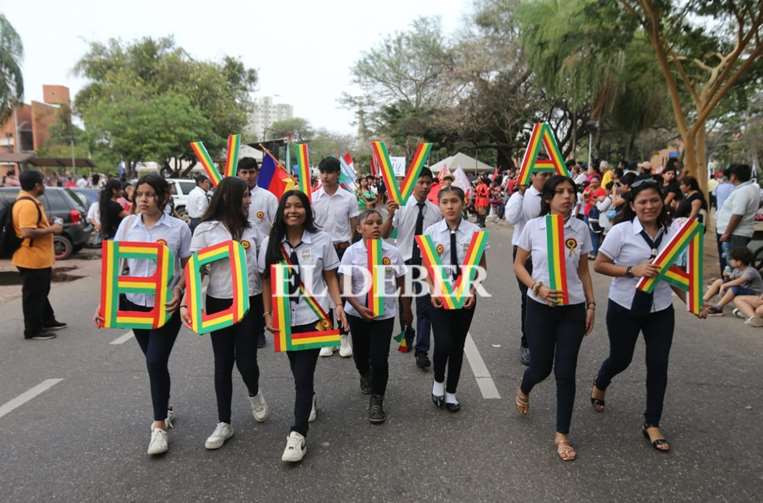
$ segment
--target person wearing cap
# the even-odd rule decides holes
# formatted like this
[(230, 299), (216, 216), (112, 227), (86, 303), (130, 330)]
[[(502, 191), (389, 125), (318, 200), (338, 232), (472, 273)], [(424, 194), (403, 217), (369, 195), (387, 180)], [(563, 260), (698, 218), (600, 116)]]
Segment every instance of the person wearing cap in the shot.
[[(338, 257), (340, 261), (345, 251), (351, 244), (353, 232), (357, 227), (360, 212), (356, 196), (352, 193), (339, 186), (340, 162), (334, 157), (329, 156), (321, 160), (319, 165), (321, 188), (312, 193), (312, 204), (316, 226), (330, 236)], [(352, 350), (350, 337), (343, 333), (339, 352), (340, 356), (346, 358), (352, 356)], [(333, 355), (334, 350), (330, 347), (325, 347), (321, 349), (320, 355), (325, 357)]]
[(208, 193), (212, 184), (206, 176), (200, 174), (195, 176), (196, 187), (189, 192), (186, 207), (186, 211), (190, 219), (189, 227), (192, 233), (200, 222), (209, 205)]

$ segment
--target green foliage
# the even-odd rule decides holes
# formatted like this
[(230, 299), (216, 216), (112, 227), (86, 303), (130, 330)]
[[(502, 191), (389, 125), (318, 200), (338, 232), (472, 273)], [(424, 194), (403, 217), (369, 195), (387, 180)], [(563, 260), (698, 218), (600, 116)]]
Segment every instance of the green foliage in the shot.
[(20, 37), (4, 14), (0, 14), (0, 123), (4, 121), (12, 111), (15, 104), (22, 99), (24, 92), (23, 77), (21, 69), (21, 61), (23, 57), (23, 45)]
[(314, 130), (307, 120), (299, 117), (291, 118), (273, 122), (271, 126), (265, 130), (266, 139), (273, 139), (290, 137), (297, 141), (310, 141), (314, 133)]

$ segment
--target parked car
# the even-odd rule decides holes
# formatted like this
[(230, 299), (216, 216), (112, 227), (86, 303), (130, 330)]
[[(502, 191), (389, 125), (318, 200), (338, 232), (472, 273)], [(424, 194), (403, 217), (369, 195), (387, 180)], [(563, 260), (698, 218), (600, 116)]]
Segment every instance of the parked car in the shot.
[[(172, 196), (171, 204), (172, 208), (172, 214), (176, 217), (189, 223), (191, 218), (187, 216), (186, 205), (187, 197), (190, 192), (196, 185), (194, 180), (190, 179), (168, 178), (167, 181), (170, 185)], [(134, 185), (137, 183), (137, 178), (129, 181)]]
[[(59, 217), (63, 220), (64, 229), (62, 234), (54, 236), (54, 243), (55, 259), (60, 260), (66, 259), (86, 245), (93, 230), (93, 226), (86, 222), (85, 218), (87, 210), (72, 189), (56, 187), (47, 187), (41, 199), (49, 220)], [(15, 200), (20, 190), (18, 187), (0, 187), (0, 201), (9, 203)]]
[(100, 194), (101, 191), (97, 189), (85, 188), (74, 188), (70, 190), (72, 190), (78, 197), (84, 208), (89, 209), (92, 203), (98, 203)]

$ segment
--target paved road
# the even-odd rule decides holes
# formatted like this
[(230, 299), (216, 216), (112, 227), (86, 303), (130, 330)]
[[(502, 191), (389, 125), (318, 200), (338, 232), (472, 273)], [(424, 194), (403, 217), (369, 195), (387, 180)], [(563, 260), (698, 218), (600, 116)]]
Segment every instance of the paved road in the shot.
[[(366, 399), (359, 392), (352, 360), (333, 358), (319, 361), (316, 382), (322, 413), (310, 430), (308, 456), (300, 466), (286, 466), (279, 462), (291, 416), (293, 388), (285, 356), (273, 353), (270, 345), (260, 356), (261, 386), (272, 408), (271, 418), (261, 426), (252, 420), (240, 378), (235, 377), (233, 421), (237, 436), (219, 451), (208, 452), (202, 444), (216, 423), (210, 343), (183, 330), (172, 355), (173, 400), (180, 416), (168, 455), (154, 460), (145, 456), (151, 412), (146, 373), (135, 340), (120, 338), (125, 331), (96, 331), (89, 322), (99, 291), (95, 277), (54, 285), (51, 302), (70, 327), (52, 342), (24, 342), (22, 337), (19, 299), (0, 304), (0, 498), (3, 502), (62, 501), (516, 501), (759, 501), (763, 485), (763, 365), (763, 332), (729, 318), (698, 321), (679, 309), (663, 427), (675, 450), (666, 456), (650, 450), (639, 431), (644, 397), (643, 346), (640, 342), (634, 364), (612, 385), (605, 415), (595, 415), (587, 401), (590, 382), (608, 347), (601, 308), (594, 334), (585, 340), (580, 356), (577, 399), (572, 434), (578, 448), (578, 460), (570, 465), (559, 462), (552, 447), (555, 408), (553, 379), (541, 384), (533, 394), (530, 417), (517, 417), (512, 398), (523, 368), (518, 361), (518, 293), (510, 267), (510, 229), (493, 225), (488, 288), (496, 296), (480, 301), (472, 330), (476, 353), (469, 354), (458, 393), (466, 408), (456, 416), (434, 409), (430, 402), (431, 376), (416, 369), (412, 356), (392, 351), (386, 425), (370, 426), (365, 419)], [(598, 305), (605, 306), (607, 281), (601, 277), (595, 278)]]

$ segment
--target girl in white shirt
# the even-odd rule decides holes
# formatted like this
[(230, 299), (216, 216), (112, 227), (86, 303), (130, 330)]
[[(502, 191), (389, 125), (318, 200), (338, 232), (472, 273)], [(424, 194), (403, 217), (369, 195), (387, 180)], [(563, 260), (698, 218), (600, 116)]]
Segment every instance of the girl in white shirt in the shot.
[[(234, 364), (237, 366), (247, 388), (252, 413), (256, 422), (263, 422), (268, 416), (268, 406), (259, 388), (259, 369), (257, 361), (257, 337), (264, 329), (262, 298), (256, 266), (258, 246), (261, 240), (248, 220), (248, 209), (250, 202), (250, 193), (247, 184), (239, 178), (226, 177), (216, 188), (211, 202), (194, 231), (191, 247), (193, 252), (230, 240), (239, 241), (245, 250), (250, 308), (239, 322), (231, 326), (210, 332), (210, 336), (214, 357), (214, 377), (218, 414), (218, 422), (213, 433), (205, 440), (205, 447), (211, 450), (220, 448), (234, 433), (231, 421), (232, 375)], [(206, 293), (206, 314), (213, 314), (229, 308), (234, 300), (229, 259), (212, 262), (208, 267), (209, 281)], [(181, 314), (185, 323), (191, 325), (191, 320), (187, 306), (181, 306)]]
[[(557, 393), (557, 407), (555, 445), (561, 461), (572, 461), (577, 457), (568, 437), (575, 396), (575, 378), (578, 354), (584, 335), (590, 332), (594, 318), (595, 303), (587, 256), (591, 248), (591, 236), (585, 223), (572, 215), (576, 199), (576, 189), (572, 178), (556, 175), (548, 179), (541, 192), (542, 202), (541, 216), (528, 221), (519, 240), (514, 266), (517, 277), (528, 288), (527, 331), (531, 357), (529, 366), (525, 371), (514, 403), (521, 414), (526, 415), (529, 409), (529, 395), (534, 386), (546, 379), (553, 368), (555, 372)], [(560, 290), (550, 290), (549, 278), (548, 231), (546, 218), (548, 214), (561, 216), (564, 220), (564, 258), (569, 303), (560, 306), (564, 293)], [(532, 274), (528, 271), (525, 264), (529, 254), (532, 261)]]
[[(642, 432), (654, 449), (664, 453), (671, 450), (659, 427), (667, 382), (668, 362), (675, 324), (671, 287), (665, 280), (657, 283), (651, 295), (635, 290), (640, 277), (655, 277), (659, 271), (652, 261), (681, 227), (676, 224), (669, 227), (668, 216), (658, 182), (648, 177), (633, 183), (625, 206), (601, 245), (594, 267), (597, 272), (613, 277), (609, 292), (609, 300), (606, 320), (610, 344), (610, 356), (603, 362), (593, 385), (591, 401), (596, 412), (604, 412), (605, 391), (615, 376), (627, 369), (632, 359), (639, 333), (643, 333), (646, 348), (647, 386), (647, 401)], [(678, 297), (685, 301), (685, 291), (673, 288)]]
[[(361, 393), (370, 394), (368, 416), (370, 423), (382, 423), (387, 419), (383, 407), (383, 401), (388, 379), (388, 358), (395, 317), (398, 309), (398, 297), (396, 292), (403, 290), (406, 267), (398, 248), (382, 240), (382, 259), (384, 282), (383, 314), (375, 318), (366, 301), (368, 287), (365, 283), (364, 271), (368, 271), (368, 253), (366, 244), (367, 240), (381, 240), (383, 219), (379, 211), (371, 209), (363, 212), (359, 217), (358, 231), (363, 238), (349, 247), (343, 255), (339, 269), (340, 276), (350, 276), (350, 282), (340, 280), (344, 288), (343, 295), (346, 299), (345, 308), (352, 336), (353, 356), (360, 378)], [(401, 318), (404, 327), (411, 324), (412, 316), (409, 303), (400, 303), (403, 307)]]
[[(147, 454), (152, 455), (164, 454), (168, 449), (168, 430), (173, 427), (174, 411), (169, 405), (170, 393), (170, 380), (168, 361), (181, 325), (180, 317), (177, 311), (183, 293), (184, 279), (182, 269), (190, 255), (191, 233), (186, 223), (179, 219), (166, 215), (163, 211), (171, 196), (170, 186), (164, 178), (157, 174), (150, 174), (142, 177), (137, 182), (134, 197), (137, 214), (128, 216), (122, 220), (114, 238), (117, 241), (148, 242), (165, 242), (175, 258), (174, 275), (178, 280), (167, 308), (173, 314), (166, 324), (156, 329), (133, 329), (134, 336), (144, 354), (149, 377), (154, 416)], [(120, 296), (118, 307), (122, 310), (148, 312), (154, 307), (155, 296), (132, 293)], [(126, 262), (129, 276), (138, 277), (150, 277), (156, 273), (156, 262), (129, 258)], [(103, 318), (97, 313), (95, 319), (97, 325), (102, 326)], [(100, 306), (96, 313), (101, 312)]]
[[(450, 310), (444, 309), (440, 297), (431, 296), (431, 303), (434, 307), (432, 314), (432, 325), (435, 343), (433, 360), (434, 366), (434, 378), (432, 394), (432, 400), (436, 407), (445, 408), (451, 412), (458, 412), (462, 405), (455, 396), (462, 366), (464, 345), (476, 307), (476, 293), (472, 285), (469, 297), (462, 309)], [(443, 220), (428, 227), (423, 233), (431, 238), (443, 263), (453, 266), (462, 264), (474, 233), (479, 232), (481, 228), (462, 218), (466, 199), (463, 190), (453, 185), (440, 190), (438, 197)], [(484, 254), (478, 266), (486, 270), (486, 262)], [(433, 279), (427, 275), (430, 291), (434, 291)], [(456, 275), (463, 273), (459, 268)]]
[[(273, 325), (271, 301), (270, 274), (271, 265), (283, 263), (285, 253), (290, 263), (295, 265), (298, 273), (294, 279), (300, 283), (304, 280), (306, 289), (327, 316), (328, 328), (297, 290), (290, 302), (291, 312), (292, 333), (303, 333), (330, 328), (333, 318), (329, 308), (330, 301), (335, 305), (336, 317), (345, 332), (349, 327), (340, 297), (336, 271), (340, 263), (329, 235), (316, 228), (310, 202), (303, 192), (291, 189), (282, 195), (270, 235), (264, 242), (258, 257), (258, 267), (263, 278), (263, 297), (265, 301), (264, 313), (267, 328), (278, 337)], [(300, 462), (306, 453), (306, 437), (309, 422), (315, 419), (317, 414), (314, 396), (314, 374), (320, 349), (287, 351), (290, 366), (295, 382), (296, 393), (293, 422), (282, 457), (283, 462)]]

